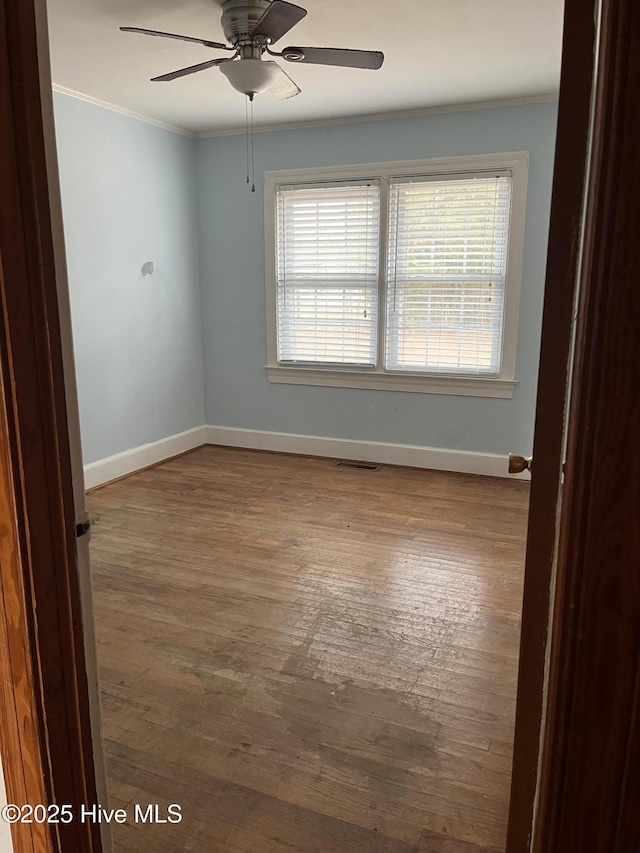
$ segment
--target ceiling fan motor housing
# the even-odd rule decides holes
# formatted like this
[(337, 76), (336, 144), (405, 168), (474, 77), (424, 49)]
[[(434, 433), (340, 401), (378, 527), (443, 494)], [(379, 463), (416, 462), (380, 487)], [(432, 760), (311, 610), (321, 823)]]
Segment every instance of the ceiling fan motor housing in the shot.
[(252, 42), (249, 34), (270, 5), (270, 0), (225, 0), (222, 6), (223, 10), (221, 20), (223, 30), (228, 41), (235, 47)]

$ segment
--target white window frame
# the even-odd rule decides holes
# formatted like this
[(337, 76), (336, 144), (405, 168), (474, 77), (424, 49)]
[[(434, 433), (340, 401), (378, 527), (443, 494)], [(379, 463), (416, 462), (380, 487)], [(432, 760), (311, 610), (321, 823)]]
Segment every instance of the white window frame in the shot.
[[(269, 171), (265, 173), (265, 239), (266, 243), (267, 373), (269, 381), (276, 383), (387, 390), (501, 398), (511, 398), (516, 384), (515, 372), (523, 253), (529, 152), (505, 153), (290, 170)], [(512, 179), (511, 213), (505, 286), (501, 363), (498, 377), (386, 370), (384, 366), (386, 320), (386, 295), (389, 195), (389, 180), (398, 177), (456, 176), (493, 170), (508, 171)], [(379, 179), (381, 191), (380, 237), (378, 358), (376, 367), (302, 366), (277, 364), (277, 308), (276, 197), (279, 186)]]

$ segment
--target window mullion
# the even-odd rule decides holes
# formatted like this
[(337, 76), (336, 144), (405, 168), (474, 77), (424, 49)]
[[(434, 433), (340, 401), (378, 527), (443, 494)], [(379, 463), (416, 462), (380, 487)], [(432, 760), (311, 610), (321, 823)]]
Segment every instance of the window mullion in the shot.
[(380, 176), (379, 258), (378, 289), (378, 324), (376, 372), (385, 372), (387, 321), (387, 282), (389, 242), (389, 211), (390, 193), (388, 176)]

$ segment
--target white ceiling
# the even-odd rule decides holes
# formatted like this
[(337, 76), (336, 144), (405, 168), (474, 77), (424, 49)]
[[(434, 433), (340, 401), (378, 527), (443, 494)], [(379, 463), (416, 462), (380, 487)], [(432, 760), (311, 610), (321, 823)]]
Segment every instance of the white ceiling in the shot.
[[(302, 89), (302, 95), (281, 103), (267, 93), (256, 98), (255, 125), (324, 120), (556, 93), (559, 81), (562, 29), (563, 0), (295, 0), (308, 9), (308, 16), (278, 43), (277, 48), (292, 44), (383, 50), (386, 58), (382, 70), (374, 71), (298, 65), (279, 60)], [(245, 100), (215, 68), (168, 83), (150, 83), (149, 77), (224, 55), (199, 45), (119, 32), (119, 25), (146, 27), (225, 42), (220, 23), (220, 0), (58, 0), (48, 0), (53, 81), (60, 86), (196, 133), (243, 128)]]

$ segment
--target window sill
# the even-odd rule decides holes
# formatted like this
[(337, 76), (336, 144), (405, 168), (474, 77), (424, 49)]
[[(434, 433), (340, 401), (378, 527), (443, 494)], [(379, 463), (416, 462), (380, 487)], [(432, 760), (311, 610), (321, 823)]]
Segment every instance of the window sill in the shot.
[(412, 373), (370, 372), (353, 370), (267, 365), (266, 368), (269, 381), (273, 383), (402, 391), (407, 392), (444, 394), (448, 395), (501, 398), (512, 398), (513, 390), (518, 381), (506, 379), (458, 376), (441, 376)]

